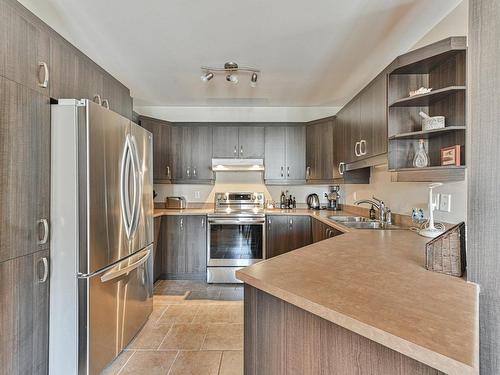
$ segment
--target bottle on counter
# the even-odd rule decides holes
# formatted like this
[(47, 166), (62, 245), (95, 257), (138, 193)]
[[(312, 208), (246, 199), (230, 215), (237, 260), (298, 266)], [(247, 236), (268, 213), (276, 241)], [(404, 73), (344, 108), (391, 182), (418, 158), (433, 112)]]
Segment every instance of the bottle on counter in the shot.
[(296, 207), (296, 198), (294, 197), (293, 196), (292, 207), (293, 208), (295, 209)]
[(293, 202), (292, 195), (290, 195), (288, 201), (288, 207), (289, 209), (293, 208)]
[(285, 209), (286, 207), (286, 197), (284, 192), (282, 191), (280, 198), (280, 207), (281, 209)]
[(369, 211), (369, 217), (371, 220), (375, 220), (376, 218), (376, 213), (373, 205), (371, 205), (371, 207)]

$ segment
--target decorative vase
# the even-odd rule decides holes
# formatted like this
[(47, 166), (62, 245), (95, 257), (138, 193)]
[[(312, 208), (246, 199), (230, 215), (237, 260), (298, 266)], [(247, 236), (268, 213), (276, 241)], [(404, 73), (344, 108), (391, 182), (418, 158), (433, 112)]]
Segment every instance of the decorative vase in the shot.
[(429, 157), (426, 151), (425, 152), (424, 141), (422, 138), (420, 141), (419, 139), (419, 144), (418, 149), (414, 157), (413, 162), (413, 166), (417, 168), (423, 168), (429, 166)]

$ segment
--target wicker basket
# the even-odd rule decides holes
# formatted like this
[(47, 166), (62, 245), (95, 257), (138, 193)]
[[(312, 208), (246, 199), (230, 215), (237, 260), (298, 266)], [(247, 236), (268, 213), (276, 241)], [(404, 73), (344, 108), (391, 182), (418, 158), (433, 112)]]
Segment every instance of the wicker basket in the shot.
[(465, 271), (466, 267), (465, 231), (465, 223), (461, 223), (452, 227), (441, 235), (426, 244), (426, 268), (431, 271), (448, 274), (454, 276), (461, 277)]

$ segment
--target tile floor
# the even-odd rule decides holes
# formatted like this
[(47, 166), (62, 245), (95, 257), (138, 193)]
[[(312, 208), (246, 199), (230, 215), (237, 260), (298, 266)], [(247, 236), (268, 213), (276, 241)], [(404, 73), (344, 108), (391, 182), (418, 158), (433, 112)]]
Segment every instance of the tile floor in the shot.
[(147, 323), (126, 349), (102, 374), (107, 375), (130, 375), (134, 374), (163, 375), (243, 375), (243, 287), (239, 285), (208, 284), (196, 281), (183, 281), (161, 280), (154, 285), (153, 311)]

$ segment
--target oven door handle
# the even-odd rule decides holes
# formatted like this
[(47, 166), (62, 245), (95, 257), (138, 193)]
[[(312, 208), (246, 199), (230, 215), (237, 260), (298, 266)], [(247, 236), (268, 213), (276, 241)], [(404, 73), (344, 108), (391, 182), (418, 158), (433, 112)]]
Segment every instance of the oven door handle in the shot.
[(229, 225), (233, 224), (237, 225), (242, 224), (247, 224), (264, 225), (265, 223), (265, 219), (257, 219), (259, 220), (251, 219), (210, 219), (208, 220), (209, 224), (229, 224)]

